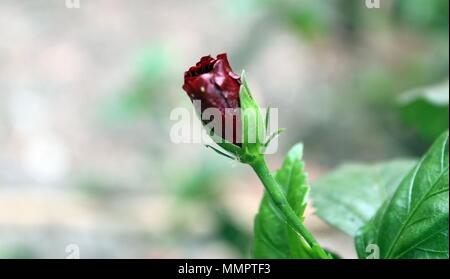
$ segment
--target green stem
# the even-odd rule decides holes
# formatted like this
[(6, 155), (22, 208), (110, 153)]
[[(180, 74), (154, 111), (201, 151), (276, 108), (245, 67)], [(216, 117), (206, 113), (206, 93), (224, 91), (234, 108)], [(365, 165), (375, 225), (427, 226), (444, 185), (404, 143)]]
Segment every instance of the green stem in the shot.
[(317, 250), (322, 258), (329, 258), (329, 256), (320, 246), (311, 234), (300, 220), (300, 219), (289, 204), (287, 199), (280, 185), (276, 181), (268, 168), (263, 155), (257, 160), (250, 164), (260, 179), (271, 198), (276, 207), (281, 211), (286, 221), (290, 227), (302, 237), (307, 242), (311, 249)]

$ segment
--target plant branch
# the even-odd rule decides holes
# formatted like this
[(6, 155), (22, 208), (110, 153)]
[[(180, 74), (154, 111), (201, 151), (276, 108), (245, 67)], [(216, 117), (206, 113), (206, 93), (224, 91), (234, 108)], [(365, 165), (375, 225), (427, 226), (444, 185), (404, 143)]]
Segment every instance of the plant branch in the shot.
[(331, 257), (324, 251), (304, 225), (300, 219), (289, 204), (284, 192), (281, 187), (276, 181), (269, 170), (265, 161), (264, 156), (262, 156), (250, 164), (260, 179), (276, 207), (280, 210), (285, 220), (292, 229), (296, 232), (306, 241), (310, 248), (316, 251), (321, 256), (319, 257), (327, 259)]

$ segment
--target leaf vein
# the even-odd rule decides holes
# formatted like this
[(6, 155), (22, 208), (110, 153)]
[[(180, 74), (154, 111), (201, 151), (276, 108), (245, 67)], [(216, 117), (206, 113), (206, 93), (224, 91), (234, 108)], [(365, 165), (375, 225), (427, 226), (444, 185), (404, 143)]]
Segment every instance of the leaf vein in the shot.
[(445, 171), (440, 173), (438, 177), (434, 183), (427, 192), (416, 205), (408, 216), (404, 224), (403, 222), (402, 224), (399, 231), (394, 239), (393, 243), (389, 249), (386, 255), (387, 259), (391, 254), (393, 250), (397, 245), (399, 239), (403, 232), (406, 228), (409, 222), (414, 215), (416, 211), (420, 208), (422, 204), (427, 198), (430, 193), (430, 192), (437, 184), (438, 183), (445, 172), (448, 171), (448, 166)]

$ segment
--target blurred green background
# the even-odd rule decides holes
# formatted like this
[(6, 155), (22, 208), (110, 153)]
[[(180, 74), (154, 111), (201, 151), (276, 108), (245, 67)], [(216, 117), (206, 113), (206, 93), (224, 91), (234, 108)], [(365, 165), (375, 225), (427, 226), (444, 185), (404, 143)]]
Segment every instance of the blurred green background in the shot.
[[(182, 90), (183, 72), (203, 55), (228, 52), (231, 64), (237, 73), (245, 68), (254, 95), (261, 105), (279, 108), (279, 125), (287, 129), (280, 138), (278, 152), (267, 159), (275, 169), (290, 146), (300, 141), (305, 143), (306, 168), (312, 180), (342, 163), (350, 161), (373, 162), (401, 157), (418, 157), (425, 151), (436, 136), (448, 128), (449, 6), (448, 0), (382, 0), (380, 8), (368, 9), (362, 0), (213, 0), (207, 1), (155, 0), (80, 0), (80, 8), (67, 8), (64, 1), (26, 0), (0, 0), (0, 258), (64, 258), (68, 256), (67, 247), (78, 246), (81, 258), (246, 258), (250, 256), (253, 218), (262, 195), (262, 187), (249, 168), (221, 157), (199, 144), (175, 144), (170, 141), (170, 112), (177, 107), (190, 108), (190, 101)], [(356, 257), (351, 238), (333, 229), (314, 216), (310, 207), (306, 223), (324, 246), (348, 258)]]

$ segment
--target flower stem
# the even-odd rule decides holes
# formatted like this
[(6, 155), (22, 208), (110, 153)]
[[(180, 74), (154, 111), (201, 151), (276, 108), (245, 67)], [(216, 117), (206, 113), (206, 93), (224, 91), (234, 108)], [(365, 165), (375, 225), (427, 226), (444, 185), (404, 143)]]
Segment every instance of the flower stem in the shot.
[(327, 252), (324, 251), (304, 225), (300, 220), (300, 219), (289, 204), (287, 199), (280, 185), (276, 181), (269, 170), (265, 161), (264, 156), (262, 156), (250, 164), (263, 184), (265, 188), (272, 200), (275, 205), (281, 212), (289, 226), (305, 240), (311, 249), (315, 250), (319, 254), (321, 258), (330, 258)]

